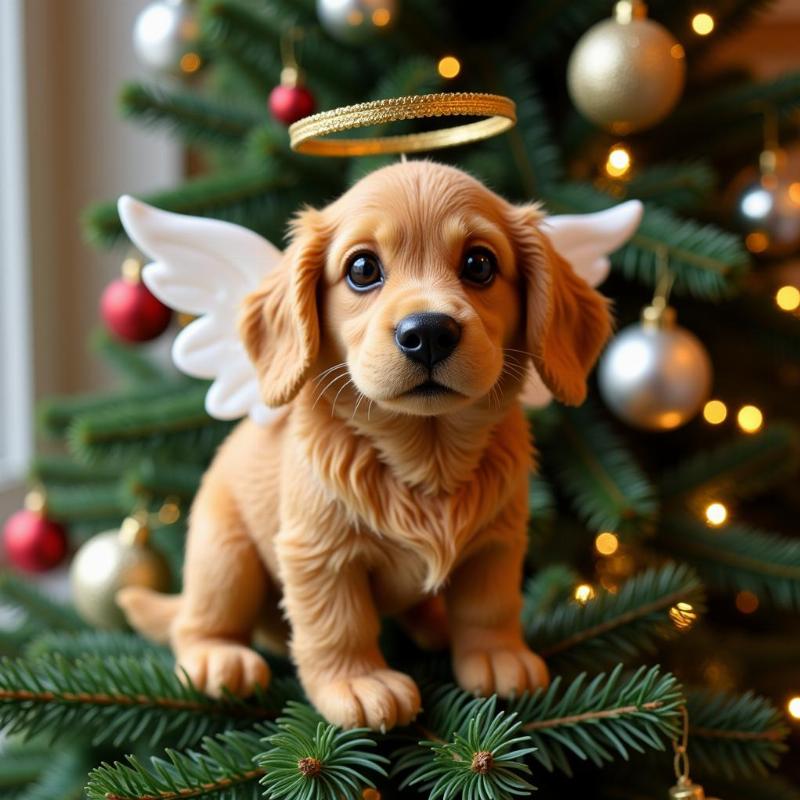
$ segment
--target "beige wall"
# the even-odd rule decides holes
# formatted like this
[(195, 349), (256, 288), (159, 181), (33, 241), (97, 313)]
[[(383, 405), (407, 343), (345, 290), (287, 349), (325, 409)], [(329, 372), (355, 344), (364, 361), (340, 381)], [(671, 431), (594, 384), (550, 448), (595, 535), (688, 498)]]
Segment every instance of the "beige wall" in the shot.
[[(84, 391), (104, 385), (103, 367), (88, 356), (86, 348), (87, 335), (97, 321), (97, 301), (103, 286), (117, 273), (123, 253), (94, 251), (82, 242), (78, 221), (81, 210), (91, 201), (171, 185), (179, 178), (181, 156), (179, 147), (164, 135), (146, 131), (120, 120), (116, 112), (116, 97), (122, 82), (140, 74), (132, 49), (131, 34), (134, 17), (148, 0), (23, 0), (28, 103), (28, 150), (30, 189), (30, 271), (33, 297), (34, 379), (36, 396)], [(20, 487), (0, 491), (0, 521), (20, 503)]]

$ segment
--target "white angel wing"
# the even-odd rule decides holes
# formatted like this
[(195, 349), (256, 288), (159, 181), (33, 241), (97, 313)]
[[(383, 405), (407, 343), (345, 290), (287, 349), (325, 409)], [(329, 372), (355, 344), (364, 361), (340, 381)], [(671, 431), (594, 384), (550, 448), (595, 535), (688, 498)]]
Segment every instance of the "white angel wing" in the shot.
[(243, 298), (257, 288), (263, 278), (280, 260), (281, 252), (272, 244), (252, 231), (228, 222), (163, 211), (124, 195), (117, 203), (123, 226), (134, 244), (153, 261), (144, 268), (142, 277), (146, 285), (162, 302), (179, 311), (199, 316), (178, 334), (173, 344), (172, 357), (177, 368), (190, 376), (214, 380), (206, 396), (206, 409), (211, 416), (220, 419), (236, 419), (249, 414), (261, 425), (278, 412), (269, 409), (261, 402), (256, 372), (237, 334), (237, 318)]
[[(596, 287), (604, 281), (610, 269), (609, 255), (623, 245), (635, 233), (643, 214), (643, 204), (637, 200), (631, 200), (603, 211), (589, 214), (553, 216), (545, 217), (542, 222), (542, 232), (546, 234), (557, 252), (570, 264), (577, 274), (584, 278), (591, 286)], [(531, 365), (521, 396), (522, 403), (531, 408), (542, 408), (551, 402), (552, 395), (543, 382), (537, 371)]]

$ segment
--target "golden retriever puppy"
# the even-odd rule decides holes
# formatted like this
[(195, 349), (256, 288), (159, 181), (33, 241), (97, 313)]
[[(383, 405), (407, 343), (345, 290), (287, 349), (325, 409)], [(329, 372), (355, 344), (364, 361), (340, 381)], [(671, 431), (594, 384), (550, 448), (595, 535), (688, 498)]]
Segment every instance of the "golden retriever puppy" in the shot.
[(197, 687), (213, 695), (226, 688), (242, 696), (269, 681), (268, 665), (249, 645), (256, 629), (280, 627), (279, 604), (290, 628), (289, 648), (308, 698), (332, 724), (385, 729), (411, 722), (421, 707), (415, 681), (387, 665), (377, 644), (381, 615), (401, 615), (421, 642), (435, 637), (436, 610), (419, 611), (420, 603), (442, 603), (457, 682), (468, 692), (506, 696), (543, 686), (549, 681), (546, 666), (526, 645), (520, 627), (521, 579), (526, 540), (528, 474), (532, 467), (531, 436), (517, 397), (531, 362), (558, 399), (575, 405), (584, 399), (586, 377), (610, 331), (608, 304), (559, 257), (541, 231), (536, 206), (513, 206), (458, 169), (425, 161), (409, 161), (375, 171), (326, 208), (300, 212), (281, 262), (246, 301), (239, 331), (257, 371), (265, 403), (288, 410), (265, 427), (244, 420), (223, 445), (204, 478), (191, 513), (183, 594), (170, 598), (129, 588), (119, 598), (135, 628), (171, 643), (178, 662)]

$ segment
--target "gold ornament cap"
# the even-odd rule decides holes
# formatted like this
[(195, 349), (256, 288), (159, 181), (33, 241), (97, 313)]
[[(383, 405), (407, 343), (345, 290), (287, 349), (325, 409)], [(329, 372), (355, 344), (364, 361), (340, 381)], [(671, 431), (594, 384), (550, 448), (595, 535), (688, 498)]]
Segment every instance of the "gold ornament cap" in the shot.
[[(339, 157), (405, 153), (434, 150), (478, 141), (503, 133), (516, 123), (516, 105), (510, 98), (492, 94), (459, 92), (409, 96), (367, 102), (326, 111), (301, 119), (289, 127), (290, 143), (293, 150), (310, 155)], [(485, 117), (483, 119), (447, 128), (402, 135), (361, 138), (327, 138), (334, 134), (355, 129), (405, 120), (431, 118), (445, 116)]]
[(692, 783), (690, 779), (686, 778), (681, 778), (678, 784), (670, 789), (669, 794), (670, 800), (706, 800), (706, 796), (702, 786)]

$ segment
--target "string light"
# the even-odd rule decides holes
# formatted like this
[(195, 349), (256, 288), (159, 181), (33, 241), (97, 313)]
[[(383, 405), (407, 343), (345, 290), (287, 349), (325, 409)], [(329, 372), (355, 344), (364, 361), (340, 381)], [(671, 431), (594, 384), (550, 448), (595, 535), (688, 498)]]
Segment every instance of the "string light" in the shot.
[(712, 502), (705, 508), (705, 515), (707, 524), (714, 527), (718, 527), (724, 524), (728, 518), (728, 509), (722, 502)]
[(617, 552), (619, 545), (618, 537), (612, 532), (605, 531), (598, 534), (595, 540), (595, 548), (600, 555), (609, 556)]
[(795, 181), (790, 184), (788, 188), (788, 192), (789, 198), (794, 205), (800, 205), (800, 182)]
[(632, 164), (632, 159), (630, 151), (623, 145), (617, 144), (612, 147), (608, 153), (605, 168), (606, 173), (613, 178), (620, 178), (626, 175), (630, 171)]
[(391, 12), (386, 8), (379, 8), (372, 12), (372, 22), (377, 27), (385, 27), (391, 22)]
[(787, 705), (788, 713), (795, 719), (800, 720), (800, 696), (795, 696), (790, 699)]
[(715, 425), (723, 423), (727, 417), (728, 411), (724, 402), (715, 399), (707, 402), (704, 407), (703, 412), (704, 419), (709, 423)]
[(438, 63), (438, 72), (443, 78), (452, 79), (456, 77), (461, 72), (461, 63), (457, 58), (451, 55), (443, 56)]
[(709, 34), (714, 30), (715, 24), (714, 18), (706, 12), (696, 13), (691, 22), (694, 32), (701, 36), (705, 36)]
[(788, 311), (796, 311), (800, 306), (800, 289), (794, 286), (787, 285), (779, 288), (775, 296), (776, 303), (781, 310)]
[(679, 602), (670, 608), (669, 615), (675, 627), (681, 630), (687, 629), (693, 625), (697, 618), (697, 615), (692, 605), (686, 602)]
[(179, 65), (181, 71), (187, 74), (191, 74), (197, 72), (200, 68), (202, 64), (202, 60), (198, 54), (194, 52), (187, 52), (180, 58)]
[(739, 411), (737, 417), (737, 421), (740, 428), (747, 433), (754, 433), (760, 430), (763, 424), (763, 414), (759, 408), (753, 405), (745, 405)]
[(745, 245), (749, 251), (756, 254), (764, 252), (769, 247), (769, 240), (765, 233), (756, 231), (748, 234), (745, 238)]
[(584, 605), (596, 597), (596, 593), (594, 587), (586, 583), (582, 583), (577, 586), (574, 591), (574, 597), (576, 601), (582, 605)]
[(758, 608), (760, 603), (758, 598), (754, 593), (744, 590), (737, 593), (735, 600), (736, 607), (742, 614), (753, 614)]

